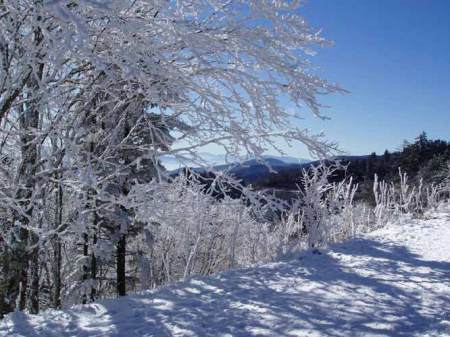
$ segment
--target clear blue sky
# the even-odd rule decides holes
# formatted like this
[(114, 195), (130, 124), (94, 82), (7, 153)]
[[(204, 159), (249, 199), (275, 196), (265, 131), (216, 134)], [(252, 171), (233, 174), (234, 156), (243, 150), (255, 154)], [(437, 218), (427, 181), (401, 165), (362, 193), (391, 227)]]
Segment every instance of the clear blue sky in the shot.
[[(335, 45), (331, 48), (320, 49), (318, 55), (311, 60), (321, 67), (320, 74), (350, 91), (348, 95), (340, 95), (324, 98), (322, 102), (333, 107), (324, 111), (333, 119), (324, 122), (307, 119), (305, 122), (315, 131), (324, 130), (331, 139), (338, 142), (342, 149), (352, 154), (382, 153), (385, 149), (394, 150), (400, 146), (404, 139), (412, 140), (422, 131), (426, 131), (430, 138), (438, 138), (450, 140), (450, 0), (308, 0), (300, 12), (314, 28), (322, 28), (323, 36), (334, 41)], [(289, 155), (306, 156), (302, 149), (288, 149)]]

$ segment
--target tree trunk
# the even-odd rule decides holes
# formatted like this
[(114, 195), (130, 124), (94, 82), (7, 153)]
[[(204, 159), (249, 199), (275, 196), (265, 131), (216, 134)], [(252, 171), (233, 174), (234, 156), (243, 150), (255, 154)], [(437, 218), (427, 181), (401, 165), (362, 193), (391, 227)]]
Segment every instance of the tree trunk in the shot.
[(10, 253), (7, 246), (5, 244), (3, 248), (0, 252), (0, 260), (1, 264), (0, 266), (1, 270), (0, 279), (0, 319), (4, 318), (4, 315), (12, 311), (13, 309), (11, 305), (12, 303), (8, 301), (7, 295), (8, 287), (8, 276), (10, 275), (9, 266), (9, 259)]
[(56, 310), (57, 309), (61, 308), (61, 265), (62, 261), (61, 248), (61, 243), (59, 237), (55, 237), (54, 252), (54, 270), (53, 274), (54, 280), (54, 289), (52, 303), (53, 301), (53, 306)]
[(30, 257), (31, 267), (31, 279), (30, 300), (30, 314), (39, 314), (39, 250), (38, 239), (36, 235), (32, 233), (32, 241), (33, 249), (31, 253), (31, 259)]
[(117, 245), (116, 267), (117, 273), (117, 292), (118, 296), (125, 296), (126, 294), (126, 239), (126, 235), (122, 233)]
[[(91, 279), (93, 280), (94, 284), (91, 288), (91, 292), (90, 297), (91, 301), (95, 301), (97, 294), (95, 281), (97, 276), (97, 260), (94, 252), (92, 252), (91, 255)], [(93, 245), (95, 246), (97, 242), (97, 235), (98, 234), (94, 233), (93, 241)], [(97, 222), (97, 217), (95, 212), (94, 217), (94, 228), (96, 228)]]
[[(62, 250), (59, 234), (56, 234), (54, 241), (54, 272), (53, 270), (54, 286), (53, 298), (52, 300), (54, 308), (59, 309), (61, 306), (61, 273), (62, 261), (61, 248)], [(56, 198), (57, 210), (55, 216), (55, 224), (58, 231), (62, 229), (63, 199), (63, 191), (61, 183), (59, 181)]]
[[(28, 228), (33, 214), (34, 207), (32, 200), (36, 182), (36, 174), (39, 155), (38, 150), (39, 143), (36, 138), (36, 132), (39, 127), (39, 119), (40, 115), (39, 106), (39, 96), (34, 96), (39, 86), (39, 82), (42, 78), (44, 67), (44, 63), (40, 63), (36, 64), (37, 71), (29, 79), (26, 89), (26, 93), (30, 99), (28, 105), (22, 105), (21, 113), (19, 119), (21, 150), (21, 162), (18, 169), (19, 186), (16, 197), (20, 204), (22, 210), (15, 213), (15, 220), (19, 222), (19, 244), (17, 249), (13, 253), (16, 260), (15, 275), (12, 275), (12, 282), (8, 296), (11, 301), (18, 294), (18, 310), (24, 310), (26, 306), (28, 285), (29, 253), (27, 252), (30, 236)], [(34, 42), (36, 46), (40, 45), (43, 39), (42, 30), (37, 26), (34, 31)], [(42, 56), (40, 52), (36, 52), (36, 59), (39, 60)], [(38, 0), (37, 5), (42, 3)], [(40, 21), (41, 17), (36, 19)]]
[[(84, 259), (82, 269), (83, 270), (82, 281), (85, 282), (88, 278), (88, 267), (86, 261), (87, 263), (88, 253), (88, 240), (89, 238), (87, 233), (84, 233), (83, 236), (83, 253)], [(83, 294), (82, 303), (85, 304), (87, 303), (87, 298), (86, 293)]]
[(21, 228), (20, 233), (20, 238), (21, 242), (18, 254), (17, 256), (18, 260), (18, 272), (20, 273), (19, 277), (19, 281), (17, 285), (19, 292), (18, 309), (21, 311), (25, 310), (26, 306), (27, 293), (28, 283), (29, 258), (27, 253), (29, 232), (25, 229)]

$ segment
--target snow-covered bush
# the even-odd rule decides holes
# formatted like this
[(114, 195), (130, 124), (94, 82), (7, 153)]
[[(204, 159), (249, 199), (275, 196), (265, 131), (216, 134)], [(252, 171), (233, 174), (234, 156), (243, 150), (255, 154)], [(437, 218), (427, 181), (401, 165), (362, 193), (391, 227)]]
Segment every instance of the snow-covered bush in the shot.
[(282, 219), (277, 227), (280, 234), (281, 251), (284, 253), (293, 247), (299, 247), (303, 245), (299, 241), (307, 242), (306, 246), (311, 249), (316, 250), (331, 242), (340, 241), (353, 235), (356, 231), (353, 210), (354, 206), (353, 199), (358, 187), (351, 178), (332, 183), (330, 179), (340, 166), (336, 164), (321, 164), (303, 170), (301, 180), (298, 186), (299, 198), (294, 204), (291, 209)]
[(395, 211), (395, 205), (394, 201), (395, 195), (395, 189), (393, 184), (389, 184), (384, 181), (379, 181), (377, 175), (375, 174), (373, 186), (373, 191), (375, 202), (374, 214), (375, 218), (374, 222), (376, 227), (382, 227), (388, 223)]
[(358, 234), (370, 232), (378, 227), (375, 209), (370, 205), (366, 202), (357, 202), (353, 207), (353, 229), (354, 227), (353, 235), (358, 235)]
[(437, 208), (439, 204), (446, 199), (446, 185), (443, 183), (430, 183), (425, 186), (421, 178), (417, 185), (411, 185), (408, 181), (408, 175), (399, 168), (399, 181), (398, 185), (392, 183), (387, 183), (384, 181), (379, 181), (377, 175), (375, 175), (373, 190), (375, 202), (375, 207), (374, 211), (375, 219), (375, 227), (381, 227), (385, 225), (390, 221), (393, 221), (404, 215), (418, 215), (423, 214), (426, 210)]
[(443, 184), (438, 184), (432, 183), (426, 187), (425, 192), (426, 201), (427, 208), (432, 209), (436, 209), (439, 205), (445, 196), (444, 195), (446, 192), (446, 186)]
[(374, 207), (365, 201), (353, 202), (359, 185), (353, 183), (352, 177), (331, 184), (330, 179), (339, 166), (321, 164), (303, 171), (299, 191), (299, 197), (292, 206), (282, 217), (276, 228), (281, 253), (285, 254), (291, 251), (295, 251), (307, 248), (316, 250), (331, 242), (337, 242), (345, 240), (358, 234), (368, 232), (381, 227), (406, 215), (419, 214), (431, 208), (436, 208), (445, 198), (445, 185), (432, 184), (424, 186), (421, 179), (417, 185), (411, 185), (408, 180), (408, 175), (399, 168), (399, 181), (397, 185), (392, 182), (379, 181), (378, 176), (375, 175), (373, 185)]
[(146, 273), (142, 278), (153, 287), (160, 284), (184, 278), (194, 274), (207, 275), (233, 267), (246, 266), (270, 259), (274, 254), (275, 247), (270, 241), (269, 225), (257, 222), (250, 208), (240, 199), (233, 199), (227, 196), (219, 200), (215, 195), (214, 180), (209, 186), (198, 181), (194, 174), (186, 175), (182, 174), (170, 181), (158, 182), (135, 186), (130, 194), (135, 202), (136, 214), (139, 221), (145, 224), (145, 231), (141, 237), (140, 254), (142, 272)]
[(300, 251), (307, 248), (306, 235), (307, 234), (304, 227), (303, 218), (303, 212), (298, 208), (299, 200), (296, 200), (292, 208), (282, 213), (279, 220), (274, 229), (274, 236), (278, 244), (278, 255), (282, 256), (287, 255), (290, 253)]
[(416, 190), (416, 186), (408, 184), (408, 176), (406, 172), (402, 172), (401, 168), (399, 166), (399, 172), (400, 182), (398, 187), (399, 189), (396, 201), (397, 211), (405, 214), (410, 212), (416, 209), (416, 208), (420, 203), (420, 197), (422, 182), (420, 182), (420, 186), (418, 190)]

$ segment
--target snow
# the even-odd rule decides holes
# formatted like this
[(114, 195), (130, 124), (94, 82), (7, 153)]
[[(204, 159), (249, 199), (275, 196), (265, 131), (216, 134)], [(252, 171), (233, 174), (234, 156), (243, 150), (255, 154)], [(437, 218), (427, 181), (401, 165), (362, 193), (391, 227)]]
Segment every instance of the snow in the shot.
[(332, 246), (321, 254), (304, 253), (295, 259), (242, 270), (235, 270), (209, 277), (196, 277), (156, 291), (72, 308), (64, 311), (48, 310), (37, 316), (14, 313), (0, 323), (0, 336), (127, 336), (374, 336), (450, 336), (450, 212), (440, 212), (421, 220), (408, 219), (346, 242)]

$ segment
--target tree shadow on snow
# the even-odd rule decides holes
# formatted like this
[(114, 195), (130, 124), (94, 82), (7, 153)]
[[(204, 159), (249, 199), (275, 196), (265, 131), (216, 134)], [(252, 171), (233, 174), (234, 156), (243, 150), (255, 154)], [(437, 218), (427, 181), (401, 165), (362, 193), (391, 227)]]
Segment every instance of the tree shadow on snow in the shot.
[[(438, 323), (450, 319), (450, 296), (435, 289), (450, 282), (450, 263), (423, 260), (403, 246), (364, 239), (358, 239), (334, 246), (331, 250), (320, 255), (307, 254), (301, 259), (242, 270), (231, 271), (211, 277), (197, 277), (185, 282), (175, 284), (153, 294), (131, 296), (115, 300), (110, 300), (65, 312), (71, 324), (65, 325), (55, 323), (51, 330), (53, 336), (118, 336), (122, 337), (153, 336), (309, 336), (420, 336), (431, 329), (440, 336), (445, 328)], [(51, 336), (35, 331), (31, 336)], [(52, 321), (50, 312), (47, 319)]]
[[(444, 284), (450, 282), (450, 263), (422, 260), (403, 246), (381, 243), (377, 241), (360, 239), (333, 247), (332, 253), (325, 253), (321, 255), (309, 255), (302, 260), (222, 274), (217, 277), (191, 280), (187, 294), (180, 290), (176, 304), (180, 308), (172, 322), (187, 330), (201, 336), (212, 335), (218, 331), (235, 336), (284, 336), (307, 335), (309, 331), (319, 331), (322, 336), (419, 336), (427, 331), (445, 328), (438, 323), (449, 318), (450, 298), (430, 287), (434, 284)], [(342, 262), (348, 254), (359, 257), (351, 260), (358, 265), (353, 266)], [(169, 301), (175, 297), (172, 292), (158, 295)], [(193, 294), (199, 299), (198, 304), (189, 300)], [(198, 322), (207, 323), (199, 327)], [(187, 302), (183, 302), (183, 296), (187, 298)]]

